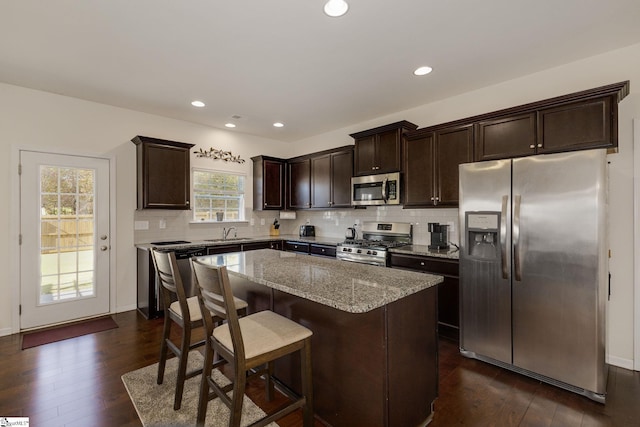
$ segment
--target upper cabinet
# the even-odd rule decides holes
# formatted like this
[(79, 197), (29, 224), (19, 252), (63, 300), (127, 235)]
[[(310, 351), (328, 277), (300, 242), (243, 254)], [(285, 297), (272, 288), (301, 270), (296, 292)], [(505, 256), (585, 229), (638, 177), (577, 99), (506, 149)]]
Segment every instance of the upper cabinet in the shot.
[(351, 195), (351, 180), (353, 168), (353, 146), (348, 146), (337, 149), (333, 152), (315, 155), (311, 159), (311, 208), (337, 208), (350, 207)]
[(458, 206), (458, 165), (473, 161), (473, 126), (469, 124), (436, 129), (424, 129), (406, 134), (404, 142), (404, 159), (403, 163), (404, 175), (404, 207), (453, 207)]
[(561, 152), (598, 148), (604, 148), (615, 151), (618, 145), (617, 134), (617, 104), (629, 93), (629, 81), (609, 85), (545, 100), (471, 118), (464, 120), (475, 122), (476, 129), (475, 144), (475, 160), (480, 161), (525, 156), (537, 154)]
[(402, 121), (356, 133), (349, 135), (355, 140), (354, 163), (354, 175), (358, 176), (401, 171), (402, 165), (402, 137), (404, 132), (417, 129), (418, 126), (407, 121)]
[(285, 160), (264, 156), (252, 157), (253, 165), (253, 210), (283, 210), (285, 207)]
[(308, 158), (303, 158), (299, 159), (287, 160), (288, 179), (287, 177), (288, 201), (288, 208), (293, 209), (306, 209), (311, 207), (311, 160)]
[(132, 141), (136, 146), (137, 168), (137, 209), (180, 209), (185, 210), (190, 209), (190, 149), (195, 145), (141, 136), (135, 136)]
[(350, 185), (353, 167), (353, 146), (346, 146), (287, 160), (287, 190), (288, 198), (287, 207), (291, 209), (328, 208), (350, 207)]

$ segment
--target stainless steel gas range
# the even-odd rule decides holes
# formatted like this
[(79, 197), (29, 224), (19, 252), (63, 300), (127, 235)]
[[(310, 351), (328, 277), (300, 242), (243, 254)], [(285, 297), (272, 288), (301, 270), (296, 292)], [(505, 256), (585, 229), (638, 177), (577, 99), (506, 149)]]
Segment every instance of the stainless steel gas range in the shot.
[(347, 239), (337, 245), (336, 258), (340, 260), (382, 266), (388, 265), (388, 249), (412, 244), (412, 225), (409, 223), (385, 222), (364, 222), (361, 229), (362, 235), (362, 239)]

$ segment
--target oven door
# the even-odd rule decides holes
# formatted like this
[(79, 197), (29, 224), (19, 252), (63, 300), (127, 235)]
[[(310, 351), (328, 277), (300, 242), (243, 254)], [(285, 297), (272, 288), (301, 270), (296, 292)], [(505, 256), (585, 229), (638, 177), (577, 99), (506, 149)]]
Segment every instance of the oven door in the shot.
[(390, 205), (396, 205), (400, 203), (400, 182), (399, 173), (373, 175), (358, 177), (353, 177), (351, 181), (351, 204), (355, 206)]

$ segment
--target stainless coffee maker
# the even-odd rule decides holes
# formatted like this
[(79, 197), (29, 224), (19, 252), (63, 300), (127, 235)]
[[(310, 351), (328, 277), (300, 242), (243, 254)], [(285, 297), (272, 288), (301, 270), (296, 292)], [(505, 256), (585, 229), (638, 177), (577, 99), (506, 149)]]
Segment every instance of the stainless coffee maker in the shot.
[(440, 250), (443, 249), (449, 249), (448, 238), (448, 225), (445, 225), (437, 223), (428, 223), (428, 230), (431, 236), (431, 244), (427, 246), (430, 249)]

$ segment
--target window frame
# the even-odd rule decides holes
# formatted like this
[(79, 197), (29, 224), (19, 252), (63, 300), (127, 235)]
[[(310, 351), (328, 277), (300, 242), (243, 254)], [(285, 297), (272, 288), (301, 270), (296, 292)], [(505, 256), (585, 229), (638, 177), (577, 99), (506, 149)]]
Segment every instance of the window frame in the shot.
[[(191, 200), (192, 198), (191, 209), (192, 213), (190, 223), (210, 223), (233, 222), (246, 222), (245, 212), (246, 200), (246, 193), (247, 175), (246, 173), (204, 168), (200, 167), (192, 167), (191, 172)], [(209, 210), (209, 219), (198, 219), (196, 216), (199, 211), (197, 207), (198, 202), (195, 180), (195, 176), (196, 172), (232, 176), (236, 176), (242, 179), (242, 193), (237, 192), (223, 193), (217, 194), (218, 197), (223, 196), (228, 196), (232, 199), (236, 196), (239, 203), (238, 212), (238, 219), (226, 219), (226, 205), (225, 208), (225, 219), (218, 221), (215, 217), (215, 211), (211, 207)]]

